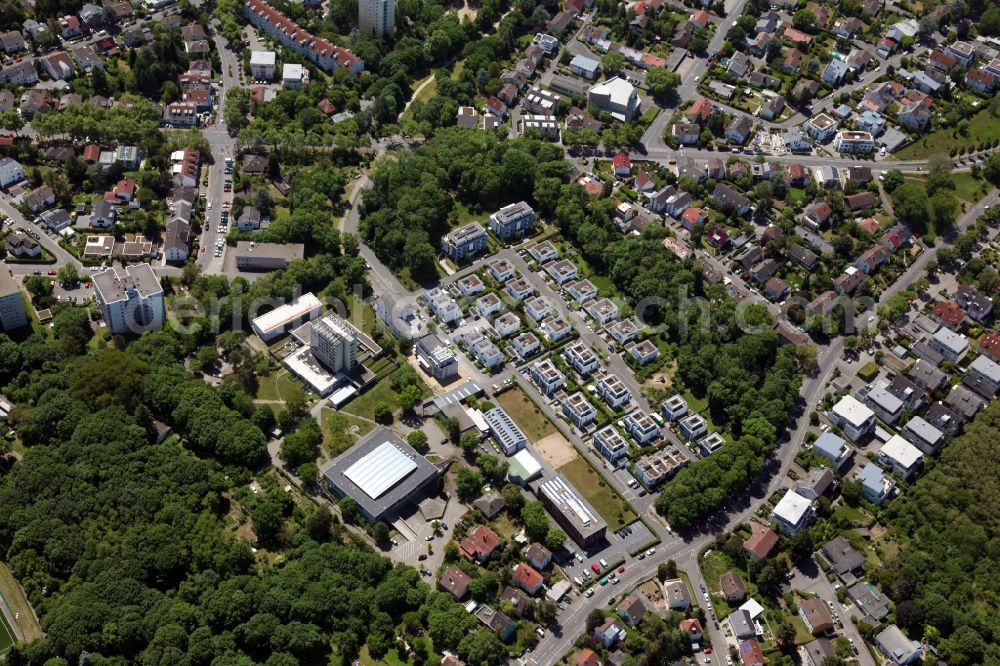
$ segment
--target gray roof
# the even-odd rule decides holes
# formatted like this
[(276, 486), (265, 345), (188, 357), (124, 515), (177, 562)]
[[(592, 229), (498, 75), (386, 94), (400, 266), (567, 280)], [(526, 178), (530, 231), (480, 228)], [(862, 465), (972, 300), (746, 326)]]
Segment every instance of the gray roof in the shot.
[(95, 289), (99, 292), (105, 303), (110, 303), (127, 300), (128, 296), (126, 290), (136, 290), (140, 296), (145, 297), (163, 292), (160, 283), (149, 264), (138, 264), (124, 268), (124, 274), (120, 274), (113, 268), (94, 274), (93, 279)]
[(838, 536), (833, 539), (822, 546), (821, 551), (823, 555), (839, 575), (861, 569), (865, 560), (863, 554), (857, 550), (842, 536)]
[(1000, 365), (991, 360), (985, 356), (979, 356), (970, 364), (969, 369), (979, 374), (990, 381), (994, 384), (1000, 384)]
[[(378, 427), (343, 454), (323, 467), (322, 472), (326, 480), (339, 494), (352, 497), (369, 517), (377, 518), (400, 503), (409, 499), (424, 485), (436, 476), (437, 470), (433, 464), (419, 454), (402, 439), (386, 427)], [(372, 487), (377, 493), (374, 498), (346, 474), (353, 469), (351, 476), (367, 484), (368, 471), (365, 467), (366, 461), (378, 462), (383, 451), (393, 453), (382, 445), (387, 445), (399, 452), (395, 459), (412, 461), (412, 466), (407, 464), (407, 472), (388, 488)], [(355, 467), (359, 462), (363, 466)]]

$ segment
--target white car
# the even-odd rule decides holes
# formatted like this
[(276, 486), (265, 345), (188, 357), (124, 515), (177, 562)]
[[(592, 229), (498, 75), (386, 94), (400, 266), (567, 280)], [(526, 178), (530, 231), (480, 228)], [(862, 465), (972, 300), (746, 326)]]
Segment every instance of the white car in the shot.
[(651, 548), (646, 551), (646, 555), (649, 556), (650, 556), (654, 555), (656, 551), (655, 548)]

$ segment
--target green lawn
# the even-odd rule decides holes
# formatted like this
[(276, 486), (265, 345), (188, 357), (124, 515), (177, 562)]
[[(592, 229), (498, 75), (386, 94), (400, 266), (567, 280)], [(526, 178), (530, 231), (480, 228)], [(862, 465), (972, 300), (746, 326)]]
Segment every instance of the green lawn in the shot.
[(496, 400), (499, 404), (521, 428), (530, 441), (537, 441), (557, 432), (556, 428), (540, 409), (524, 393), (520, 388), (515, 388), (499, 395)]
[[(413, 666), (414, 662), (411, 660), (405, 660), (401, 659), (396, 649), (390, 649), (384, 657), (380, 660), (376, 660), (369, 654), (367, 645), (362, 647), (358, 657), (358, 661), (363, 666)], [(424, 637), (417, 637), (414, 641), (425, 643), (429, 654), (429, 658), (423, 662), (424, 666), (439, 666), (441, 662), (442, 656), (433, 650), (433, 646), (430, 640)]]
[(557, 471), (565, 475), (570, 482), (605, 520), (611, 529), (617, 529), (634, 521), (637, 517), (620, 496), (610, 488), (600, 475), (583, 458), (579, 457), (561, 467)]
[(957, 129), (943, 129), (932, 132), (896, 153), (892, 158), (903, 161), (927, 159), (935, 155), (946, 154), (952, 148), (977, 145), (982, 142), (1000, 139), (1000, 118), (992, 116), (987, 108), (970, 118), (967, 136), (960, 136)]
[(271, 375), (260, 378), (259, 387), (256, 398), (263, 401), (271, 401), (284, 402), (296, 390), (302, 391), (301, 385), (287, 370), (283, 369)]
[(786, 198), (787, 202), (791, 205), (796, 206), (800, 204), (804, 201), (806, 194), (804, 189), (799, 188), (789, 187)]
[[(397, 393), (392, 386), (392, 373), (380, 380), (371, 388), (348, 403), (341, 411), (345, 413), (354, 415), (373, 420), (376, 407), (382, 403), (388, 404), (392, 410), (396, 410), (398, 406), (397, 401)], [(430, 392), (426, 385), (420, 384), (423, 396), (428, 396)]]
[(331, 416), (336, 413), (332, 408), (322, 408), (321, 413), (321, 428), (323, 435), (323, 446), (334, 457), (346, 451), (359, 438), (372, 431), (376, 425), (368, 421), (341, 412), (340, 414), (347, 423), (345, 429), (335, 431), (331, 426)]

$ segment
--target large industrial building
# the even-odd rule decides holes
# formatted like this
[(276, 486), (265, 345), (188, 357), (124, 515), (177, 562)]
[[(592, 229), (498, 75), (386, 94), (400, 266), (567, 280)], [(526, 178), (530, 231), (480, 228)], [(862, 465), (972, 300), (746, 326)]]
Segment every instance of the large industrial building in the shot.
[(322, 473), (328, 487), (336, 496), (353, 498), (364, 518), (374, 522), (413, 499), (431, 482), (438, 477), (438, 469), (387, 427), (378, 427), (344, 453), (323, 467)]
[(540, 483), (536, 494), (559, 525), (582, 549), (604, 540), (607, 523), (570, 483), (563, 474), (559, 474)]

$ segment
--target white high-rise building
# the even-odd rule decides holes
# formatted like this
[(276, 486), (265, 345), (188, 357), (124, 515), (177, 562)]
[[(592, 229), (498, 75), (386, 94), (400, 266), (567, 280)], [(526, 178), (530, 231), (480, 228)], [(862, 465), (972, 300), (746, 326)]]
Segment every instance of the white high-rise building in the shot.
[(0, 328), (7, 331), (28, 325), (24, 299), (18, 284), (8, 271), (1, 271), (0, 276)]
[(103, 318), (110, 331), (115, 334), (140, 333), (162, 329), (165, 314), (163, 290), (151, 267), (146, 263), (125, 267), (123, 276), (112, 267), (93, 276), (96, 299), (101, 309)]
[(362, 31), (370, 32), (382, 37), (393, 35), (395, 27), (395, 0), (359, 0), (359, 26)]
[(349, 372), (357, 365), (358, 343), (358, 336), (356, 330), (346, 321), (332, 311), (311, 323), (310, 340), (310, 347), (313, 354), (330, 372)]

